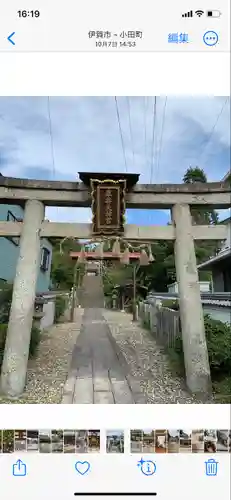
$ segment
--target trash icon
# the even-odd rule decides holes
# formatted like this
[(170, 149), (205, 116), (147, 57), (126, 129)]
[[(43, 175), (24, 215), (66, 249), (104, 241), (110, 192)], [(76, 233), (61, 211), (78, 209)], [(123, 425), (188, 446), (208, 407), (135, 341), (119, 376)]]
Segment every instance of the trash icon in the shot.
[(215, 461), (215, 459), (209, 459), (209, 460), (205, 462), (206, 474), (208, 476), (217, 476), (218, 468), (218, 462)]

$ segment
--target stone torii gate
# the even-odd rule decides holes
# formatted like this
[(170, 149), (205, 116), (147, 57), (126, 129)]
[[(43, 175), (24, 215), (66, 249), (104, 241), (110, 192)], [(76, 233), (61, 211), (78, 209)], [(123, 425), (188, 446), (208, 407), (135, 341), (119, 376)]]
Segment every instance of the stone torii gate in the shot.
[(82, 182), (43, 181), (4, 177), (0, 177), (0, 203), (22, 205), (25, 209), (23, 222), (0, 221), (0, 236), (20, 236), (20, 248), (16, 271), (1, 379), (1, 391), (11, 397), (17, 397), (22, 394), (25, 386), (37, 278), (40, 256), (40, 237), (72, 237), (80, 239), (92, 239), (92, 224), (58, 223), (44, 221), (45, 206), (78, 207), (88, 207), (92, 205), (92, 193), (88, 182), (90, 178), (99, 179), (126, 179), (127, 185), (124, 195), (126, 208), (170, 209), (172, 214), (172, 226), (147, 226), (125, 225), (123, 238), (136, 241), (175, 240), (175, 260), (177, 279), (179, 284), (180, 310), (187, 386), (194, 393), (208, 393), (211, 389), (210, 371), (206, 341), (194, 245), (194, 240), (225, 240), (227, 235), (227, 225), (205, 226), (192, 226), (190, 207), (223, 209), (231, 206), (231, 187), (225, 182), (213, 183), (148, 185), (136, 184), (140, 176), (132, 174), (79, 174)]

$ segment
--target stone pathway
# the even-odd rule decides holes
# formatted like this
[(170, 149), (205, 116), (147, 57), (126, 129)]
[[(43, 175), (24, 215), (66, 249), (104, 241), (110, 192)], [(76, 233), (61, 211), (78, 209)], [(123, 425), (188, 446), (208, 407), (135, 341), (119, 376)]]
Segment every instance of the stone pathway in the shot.
[(91, 308), (87, 308), (84, 312), (80, 333), (73, 351), (70, 371), (64, 389), (62, 401), (63, 404), (129, 404), (147, 403), (146, 399), (139, 382), (131, 374), (125, 359), (118, 346), (102, 313), (103, 309)]
[(146, 402), (150, 404), (177, 404), (214, 403), (214, 399), (205, 400), (200, 400), (190, 394), (186, 387), (184, 379), (173, 375), (170, 369), (168, 357), (156, 342), (150, 332), (141, 327), (138, 322), (133, 323), (131, 315), (124, 313), (105, 309), (103, 313), (115, 342), (117, 346), (124, 358), (131, 375), (137, 382), (143, 392)]
[(29, 360), (28, 367), (27, 382), (24, 394), (19, 399), (11, 400), (0, 395), (0, 403), (41, 403), (86, 404), (174, 404), (213, 403), (214, 401), (200, 401), (188, 393), (183, 379), (173, 376), (169, 368), (169, 362), (167, 357), (148, 331), (144, 329), (137, 323), (133, 323), (131, 315), (124, 313), (97, 308), (75, 309), (75, 323), (67, 322), (52, 326), (49, 330), (43, 333), (36, 358)]

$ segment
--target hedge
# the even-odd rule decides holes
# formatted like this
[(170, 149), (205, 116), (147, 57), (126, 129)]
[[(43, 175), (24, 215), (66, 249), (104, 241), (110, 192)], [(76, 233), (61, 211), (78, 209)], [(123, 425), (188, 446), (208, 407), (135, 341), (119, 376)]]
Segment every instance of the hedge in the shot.
[[(228, 323), (224, 323), (219, 320), (212, 319), (209, 315), (204, 315), (205, 332), (208, 350), (209, 360), (212, 378), (215, 380), (217, 380), (224, 376), (231, 376), (231, 327)], [(182, 339), (178, 337), (175, 344), (174, 349), (177, 354), (183, 363), (183, 346)]]
[(13, 288), (13, 284), (9, 283), (3, 283), (5, 284), (1, 284), (0, 297), (0, 323), (3, 324), (7, 324), (9, 319), (10, 310), (12, 299)]

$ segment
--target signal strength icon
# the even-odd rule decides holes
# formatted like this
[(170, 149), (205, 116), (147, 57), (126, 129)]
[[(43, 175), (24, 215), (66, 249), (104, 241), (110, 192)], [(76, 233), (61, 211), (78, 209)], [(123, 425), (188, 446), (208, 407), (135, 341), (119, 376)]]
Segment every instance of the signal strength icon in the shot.
[(199, 17), (201, 17), (204, 13), (204, 11), (202, 10), (199, 10), (195, 11), (195, 14)]
[(182, 17), (193, 17), (193, 11), (192, 10), (183, 14), (182, 13)]

